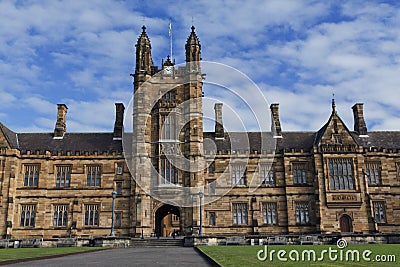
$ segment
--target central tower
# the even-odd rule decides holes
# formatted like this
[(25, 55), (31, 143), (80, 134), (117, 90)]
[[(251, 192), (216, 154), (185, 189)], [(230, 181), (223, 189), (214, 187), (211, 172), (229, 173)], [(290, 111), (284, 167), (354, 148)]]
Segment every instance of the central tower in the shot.
[(172, 210), (175, 218), (179, 218), (179, 232), (189, 233), (193, 227), (198, 227), (200, 213), (198, 209), (199, 193), (204, 184), (203, 134), (202, 91), (202, 77), (200, 64), (201, 56), (201, 46), (193, 25), (185, 46), (186, 54), (186, 62), (180, 66), (176, 65), (174, 60), (167, 56), (166, 61), (162, 60), (161, 68), (154, 66), (151, 54), (151, 44), (144, 25), (136, 46), (136, 64), (134, 78), (133, 136), (132, 143), (132, 174), (136, 180), (131, 189), (133, 196), (131, 218), (135, 226), (132, 230), (134, 235), (143, 232), (147, 236), (154, 234), (159, 235), (168, 235), (168, 230), (160, 229), (166, 225), (161, 222), (160, 214), (167, 212), (166, 205)]

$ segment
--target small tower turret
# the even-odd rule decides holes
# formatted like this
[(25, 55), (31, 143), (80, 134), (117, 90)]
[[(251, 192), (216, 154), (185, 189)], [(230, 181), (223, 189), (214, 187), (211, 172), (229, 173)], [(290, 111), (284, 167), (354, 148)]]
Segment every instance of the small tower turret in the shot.
[[(186, 54), (186, 62), (191, 64), (189, 64), (189, 65), (192, 72), (201, 70), (200, 69), (199, 62), (201, 59), (201, 47), (200, 42), (195, 32), (195, 28), (193, 25), (191, 28), (191, 32), (188, 38), (185, 46)], [(189, 63), (191, 62), (197, 62), (195, 63)]]
[(142, 32), (135, 46), (136, 48), (136, 66), (135, 73), (145, 73), (151, 75), (151, 71), (153, 66), (153, 62), (151, 54), (151, 45), (150, 40), (146, 32), (146, 28), (144, 25), (142, 28)]

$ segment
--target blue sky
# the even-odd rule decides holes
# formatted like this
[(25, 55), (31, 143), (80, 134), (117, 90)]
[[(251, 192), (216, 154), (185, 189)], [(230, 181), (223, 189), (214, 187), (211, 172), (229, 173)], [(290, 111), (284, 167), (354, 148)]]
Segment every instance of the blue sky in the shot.
[[(351, 129), (353, 124), (351, 106), (358, 101), (364, 103), (366, 121), (369, 130), (400, 130), (400, 5), (398, 1), (308, 1), (304, 0), (236, 1), (54, 1), (13, 1), (1, 0), (0, 5), (0, 113), (0, 121), (17, 132), (32, 132), (53, 131), (56, 118), (56, 103), (65, 103), (68, 107), (67, 129), (71, 132), (112, 131), (115, 113), (114, 102), (129, 103), (132, 92), (132, 80), (129, 74), (133, 72), (135, 59), (134, 46), (144, 23), (151, 40), (153, 60), (156, 65), (161, 65), (161, 60), (169, 54), (168, 24), (171, 16), (173, 23), (173, 35), (174, 57), (177, 63), (184, 62), (184, 45), (193, 22), (202, 46), (202, 59), (227, 64), (246, 74), (259, 86), (269, 103), (275, 102), (280, 103), (281, 124), (284, 131), (316, 131), (325, 123), (330, 114), (330, 102), (334, 91), (339, 114)], [(216, 96), (214, 91), (205, 87), (206, 95)], [(266, 105), (265, 112), (269, 119), (269, 110)], [(224, 118), (225, 124), (229, 124), (229, 118)], [(217, 95), (224, 99), (223, 93)]]

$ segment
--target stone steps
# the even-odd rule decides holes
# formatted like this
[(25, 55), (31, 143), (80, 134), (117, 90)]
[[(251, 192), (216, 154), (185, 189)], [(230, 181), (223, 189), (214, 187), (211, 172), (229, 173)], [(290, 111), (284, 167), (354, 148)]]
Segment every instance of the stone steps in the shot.
[(156, 238), (138, 239), (134, 238), (136, 239), (131, 239), (131, 246), (134, 247), (178, 247), (176, 246), (182, 247), (183, 245), (183, 239), (181, 238), (175, 238), (177, 239), (169, 238), (162, 238), (158, 239)]

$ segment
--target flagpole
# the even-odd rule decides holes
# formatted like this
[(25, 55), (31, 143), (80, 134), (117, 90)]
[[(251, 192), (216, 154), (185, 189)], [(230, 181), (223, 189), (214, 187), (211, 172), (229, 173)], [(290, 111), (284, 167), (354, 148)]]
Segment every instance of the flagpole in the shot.
[(172, 19), (170, 18), (169, 28), (170, 44), (170, 58), (172, 62)]

